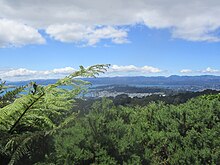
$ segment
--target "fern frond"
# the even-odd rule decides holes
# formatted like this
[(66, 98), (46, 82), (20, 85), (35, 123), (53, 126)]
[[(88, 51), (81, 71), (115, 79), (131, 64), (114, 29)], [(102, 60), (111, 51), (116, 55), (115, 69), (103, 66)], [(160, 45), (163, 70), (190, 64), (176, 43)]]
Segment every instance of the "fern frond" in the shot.
[(15, 150), (14, 150), (9, 163), (8, 164), (8, 165), (12, 165), (16, 164), (19, 159), (23, 157), (23, 156), (28, 154), (31, 146), (33, 142), (35, 142), (39, 140), (41, 140), (39, 139), (45, 136), (45, 133), (43, 132), (34, 132), (36, 133), (26, 134), (25, 134), (21, 137), (16, 137), (9, 142), (10, 143), (12, 144), (7, 144), (6, 146), (10, 148), (10, 147), (14, 147), (14, 143), (16, 143), (16, 141), (20, 141), (20, 142), (16, 148)]
[(26, 87), (27, 86), (20, 86), (22, 87), (17, 87), (14, 89), (10, 91), (8, 91), (3, 95), (0, 97), (1, 104), (0, 105), (1, 108), (12, 103), (17, 97), (17, 95), (23, 91)]
[[(53, 133), (53, 132), (62, 128), (74, 121), (76, 114), (74, 113), (72, 114), (62, 122), (62, 115), (70, 114), (70, 110), (74, 102), (74, 98), (75, 98), (86, 91), (87, 87), (90, 83), (76, 78), (85, 77), (95, 77), (101, 73), (105, 72), (109, 65), (96, 65), (86, 68), (80, 66), (80, 70), (75, 72), (64, 78), (57, 81), (56, 83), (45, 86), (38, 85), (36, 91), (32, 94), (27, 91), (26, 94), (17, 99), (10, 104), (0, 109), (0, 130), (5, 133), (8, 132), (6, 138), (6, 148), (11, 148), (13, 152), (11, 156), (10, 165), (15, 164), (23, 155), (27, 154), (30, 148), (29, 148), (34, 139), (36, 140), (43, 136), (41, 132)], [(15, 141), (15, 138), (19, 143), (18, 145)], [(22, 89), (18, 89), (14, 94)], [(0, 88), (1, 91), (1, 85)]]

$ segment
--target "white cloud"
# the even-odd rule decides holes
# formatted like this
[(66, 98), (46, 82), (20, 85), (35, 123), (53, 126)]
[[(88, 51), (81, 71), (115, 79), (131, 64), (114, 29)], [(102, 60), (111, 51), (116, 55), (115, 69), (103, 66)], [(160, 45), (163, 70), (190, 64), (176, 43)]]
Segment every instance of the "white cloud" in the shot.
[(210, 74), (218, 73), (219, 75), (220, 71), (220, 70), (214, 69), (210, 68), (212, 67), (208, 67), (204, 70), (199, 71), (202, 73), (212, 73)]
[[(51, 72), (51, 73), (56, 74), (69, 74), (74, 72), (75, 71), (77, 70), (71, 67), (64, 67), (66, 68), (53, 69)], [(50, 73), (49, 71), (48, 75)]]
[(219, 37), (213, 33), (220, 27), (220, 18), (216, 15), (220, 14), (219, 6), (220, 8), (220, 2), (217, 0), (205, 1), (207, 0), (199, 0), (201, 1), (193, 0), (179, 1), (171, 0), (165, 1), (160, 0), (153, 2), (146, 2), (146, 6), (150, 10), (137, 14), (144, 22), (148, 27), (155, 28), (170, 28), (173, 38), (179, 38), (192, 41), (219, 41)]
[(136, 66), (132, 65), (124, 66), (112, 65), (111, 70), (108, 72), (123, 72), (136, 71), (138, 68)]
[(163, 71), (161, 70), (158, 68), (157, 68), (150, 66), (144, 66), (140, 68), (142, 71), (142, 72), (151, 73), (158, 73)]
[(2, 73), (1, 77), (4, 77), (2, 78), (7, 77), (13, 77), (28, 76), (33, 75), (37, 73), (37, 71), (34, 71), (23, 68), (20, 68), (18, 69), (6, 71), (3, 73)]
[(114, 43), (120, 43), (120, 44), (128, 42), (127, 38), (127, 34), (126, 30), (122, 29), (118, 29), (110, 26), (100, 27), (99, 28), (90, 26), (85, 26), (81, 24), (65, 24), (61, 25), (52, 25), (47, 28), (46, 31), (51, 37), (57, 40), (64, 42), (84, 43), (87, 45), (94, 45), (98, 43), (102, 39), (109, 39)]
[(16, 47), (23, 46), (29, 44), (43, 44), (45, 41), (43, 37), (39, 34), (37, 30), (33, 28), (23, 24), (10, 20), (4, 19), (0, 19), (0, 47)]
[(128, 73), (129, 75), (129, 72), (135, 72), (135, 73), (139, 72), (139, 74), (142, 73), (140, 74), (155, 73), (159, 73), (163, 71), (161, 70), (158, 68), (157, 68), (150, 66), (136, 67), (138, 66), (130, 65), (124, 66), (112, 65), (112, 66), (109, 70), (108, 72), (113, 73), (111, 72), (115, 72), (118, 73), (116, 72)]
[(4, 69), (1, 73), (1, 69), (0, 72), (0, 78), (4, 80), (17, 81), (23, 80), (38, 79), (45, 79), (60, 78), (65, 76), (77, 70), (71, 67), (64, 67), (66, 68), (61, 68), (50, 70), (36, 71), (38, 70), (30, 70), (25, 68), (13, 69), (7, 69), (9, 70)]
[[(63, 68), (58, 68), (50, 70), (32, 70), (24, 68), (12, 69), (0, 69), (0, 78), (4, 80), (15, 81), (25, 80), (38, 79), (48, 79), (61, 78), (74, 72), (77, 70), (71, 67), (65, 67)], [(141, 75), (154, 74), (163, 72), (163, 71), (157, 68), (150, 66), (136, 67), (138, 66), (130, 65), (124, 66), (112, 65), (105, 74), (101, 75), (102, 76), (130, 76), (134, 74), (135, 75)]]
[(207, 68), (202, 70), (198, 70), (184, 69), (180, 71), (180, 73), (187, 74), (192, 74), (190, 73), (197, 74), (220, 74), (220, 70), (211, 68), (212, 67), (207, 67)]
[[(170, 29), (171, 36), (175, 38), (179, 38), (192, 41), (207, 41), (214, 42), (219, 41), (219, 35), (215, 33), (220, 27), (220, 0), (186, 0), (182, 1), (174, 0), (138, 0), (134, 1), (130, 0), (113, 0), (109, 1), (99, 0), (95, 0), (91, 1), (87, 0), (46, 0), (39, 0), (34, 2), (29, 0), (15, 0), (17, 1), (0, 0), (0, 18), (4, 18), (10, 20), (14, 20), (22, 25), (38, 29), (46, 30), (54, 39), (64, 42), (72, 42), (77, 43), (83, 41), (89, 45), (93, 45), (97, 43), (102, 39), (109, 39), (115, 43), (122, 43), (127, 42), (127, 32), (119, 27), (126, 25), (134, 25), (140, 22), (150, 28), (166, 28)], [(22, 45), (29, 43), (41, 43), (43, 40), (36, 36), (19, 44)], [(13, 33), (5, 34), (6, 38), (10, 38), (10, 36), (17, 36), (21, 30), (18, 30), (15, 34)], [(0, 31), (3, 35), (8, 29), (4, 29)], [(97, 25), (101, 25), (102, 29), (97, 29)], [(27, 38), (26, 32), (21, 35)], [(10, 44), (11, 40), (3, 40)], [(32, 41), (35, 37), (35, 42)]]
[(183, 69), (179, 72), (182, 73), (193, 73), (193, 71), (189, 69)]

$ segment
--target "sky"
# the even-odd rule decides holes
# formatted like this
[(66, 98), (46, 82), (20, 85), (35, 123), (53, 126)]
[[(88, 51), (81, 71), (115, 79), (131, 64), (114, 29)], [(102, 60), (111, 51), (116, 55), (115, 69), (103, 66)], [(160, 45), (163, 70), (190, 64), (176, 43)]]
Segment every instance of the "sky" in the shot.
[(171, 0), (76, 0), (15, 0), (0, 0), (0, 78), (4, 80), (13, 81), (36, 79), (60, 78), (73, 72), (78, 69), (81, 64), (86, 67), (97, 64), (111, 64), (109, 70), (103, 76), (158, 76), (181, 75), (220, 75), (220, 5), (220, 0), (187, 0), (183, 1)]

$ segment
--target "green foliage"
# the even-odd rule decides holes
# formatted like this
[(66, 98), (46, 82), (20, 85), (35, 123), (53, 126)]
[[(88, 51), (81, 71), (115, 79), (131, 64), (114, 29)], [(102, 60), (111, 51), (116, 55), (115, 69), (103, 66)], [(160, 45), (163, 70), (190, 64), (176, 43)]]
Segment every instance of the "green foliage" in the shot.
[(100, 102), (96, 102), (93, 106), (89, 114), (83, 117), (79, 118), (67, 128), (57, 134), (55, 143), (56, 153), (58, 156), (58, 160), (57, 164), (142, 164), (220, 164), (220, 141), (219, 137), (220, 133), (220, 102), (218, 99), (208, 100), (201, 97), (192, 100), (184, 104), (176, 106), (172, 105), (166, 105), (162, 103), (152, 103), (145, 107), (127, 107), (121, 106), (115, 107), (112, 101), (104, 99)]
[(27, 86), (20, 86), (22, 87), (17, 87), (14, 89), (10, 91), (6, 91), (5, 94), (4, 93), (1, 97), (0, 95), (0, 108), (2, 108), (7, 105), (11, 104), (18, 96), (18, 94), (22, 92), (25, 88)]
[[(24, 157), (28, 154), (30, 159), (25, 164), (32, 164), (31, 159), (35, 159), (36, 155), (36, 152), (39, 152), (40, 148), (36, 149), (35, 153), (30, 150), (32, 145), (38, 143), (42, 143), (42, 141), (46, 140), (47, 136), (54, 133), (75, 119), (76, 114), (71, 112), (70, 111), (72, 106), (74, 102), (74, 98), (78, 96), (86, 90), (85, 86), (90, 83), (75, 78), (80, 76), (83, 77), (94, 77), (100, 73), (104, 72), (109, 65), (95, 65), (87, 68), (80, 66), (80, 70), (75, 72), (64, 78), (59, 80), (55, 84), (51, 84), (47, 86), (35, 86), (35, 90), (37, 91), (27, 92), (31, 90), (26, 91), (27, 94), (20, 97), (10, 104), (0, 109), (0, 134), (2, 135), (0, 141), (0, 147), (4, 152), (1, 153), (0, 158), (4, 162), (9, 162), (10, 165), (15, 164), (19, 164), (19, 160)], [(5, 95), (9, 100), (13, 97), (7, 93)], [(13, 94), (21, 90), (17, 88), (17, 91), (12, 93)], [(65, 88), (66, 85), (69, 88)], [(70, 116), (68, 117), (65, 119), (66, 116)]]

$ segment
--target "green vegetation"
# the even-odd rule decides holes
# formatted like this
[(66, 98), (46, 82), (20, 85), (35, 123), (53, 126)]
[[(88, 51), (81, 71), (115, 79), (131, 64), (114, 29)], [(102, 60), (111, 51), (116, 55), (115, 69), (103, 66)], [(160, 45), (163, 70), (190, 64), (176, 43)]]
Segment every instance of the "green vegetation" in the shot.
[[(76, 118), (76, 114), (70, 111), (74, 102), (74, 98), (86, 91), (85, 85), (89, 82), (73, 79), (80, 76), (87, 77), (93, 77), (96, 75), (105, 71), (108, 65), (96, 65), (88, 68), (80, 67), (80, 70), (64, 78), (59, 80), (54, 84), (46, 86), (33, 86), (33, 90), (32, 88), (26, 90), (26, 94), (21, 96), (14, 101), (11, 99), (11, 95), (16, 95), (13, 97), (17, 97), (18, 92), (10, 92), (13, 94), (4, 93), (1, 97), (1, 102), (0, 117), (0, 158), (1, 164), (32, 164), (44, 159), (47, 154), (48, 156), (53, 148), (53, 136), (57, 131), (62, 130), (62, 128)], [(4, 92), (4, 82), (1, 82), (0, 91)], [(72, 89), (67, 89), (63, 86), (72, 86)], [(21, 89), (16, 89), (14, 90), (18, 91)], [(10, 104), (4, 104), (12, 102)]]
[[(57, 83), (46, 86), (37, 86), (36, 92), (23, 86), (22, 89), (26, 90), (28, 94), (17, 96), (21, 89), (14, 89), (18, 92), (11, 92), (10, 96), (1, 95), (0, 124), (0, 164), (33, 164), (37, 165), (54, 164), (60, 165), (85, 164), (170, 164), (220, 164), (220, 94), (210, 95), (203, 95), (189, 100), (182, 104), (173, 104), (165, 103), (160, 101), (147, 103), (140, 106), (134, 104), (130, 106), (126, 103), (122, 106), (118, 102), (116, 106), (112, 100), (104, 98), (86, 107), (91, 109), (85, 113), (78, 113), (84, 109), (82, 105), (77, 107), (77, 111), (73, 110), (76, 103), (77, 98), (86, 91), (86, 82), (74, 79), (76, 76), (94, 76), (99, 73), (105, 71), (107, 65), (96, 65), (87, 69), (83, 68), (67, 77), (58, 81)], [(61, 88), (66, 85), (71, 85), (72, 89)], [(4, 91), (4, 82), (0, 87), (0, 91)], [(1, 100), (4, 96), (4, 102)]]
[(101, 164), (220, 164), (220, 110), (220, 102), (218, 98), (208, 99), (204, 97), (199, 98), (193, 99), (184, 104), (176, 106), (172, 105), (166, 105), (163, 103), (151, 103), (147, 106), (143, 107), (138, 106), (134, 108), (122, 106), (115, 107), (111, 100), (103, 100), (94, 104), (89, 114), (75, 120), (68, 128), (56, 135), (55, 142), (56, 153), (59, 158), (59, 164), (86, 164), (90, 163)]

